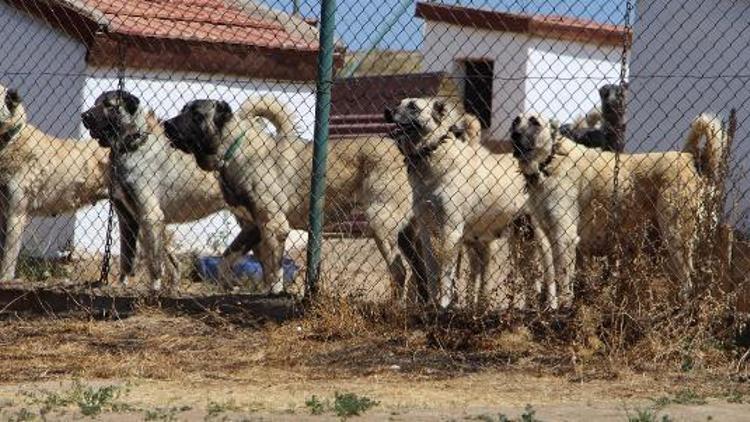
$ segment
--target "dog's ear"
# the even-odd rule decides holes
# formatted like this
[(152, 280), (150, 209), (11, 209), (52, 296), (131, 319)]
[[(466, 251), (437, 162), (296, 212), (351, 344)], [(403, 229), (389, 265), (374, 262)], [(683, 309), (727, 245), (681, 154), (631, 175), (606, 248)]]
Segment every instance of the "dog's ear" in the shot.
[(444, 100), (435, 100), (433, 103), (432, 116), (435, 121), (440, 122), (444, 119), (447, 114), (447, 106)]
[(512, 122), (511, 129), (515, 129), (516, 128), (520, 125), (521, 121), (521, 116), (519, 115), (517, 116), (516, 116)]
[(221, 130), (231, 118), (233, 113), (231, 106), (227, 102), (220, 100), (215, 102), (214, 125)]
[(6, 92), (5, 100), (5, 104), (9, 111), (13, 113), (17, 107), (21, 104), (22, 100), (20, 95), (17, 90), (11, 89)]
[(388, 107), (384, 109), (384, 116), (386, 123), (394, 123), (393, 112), (392, 108)]
[(598, 91), (601, 99), (604, 100), (608, 97), (609, 89), (610, 85), (607, 84), (600, 87)]
[(126, 91), (119, 91), (118, 95), (122, 101), (125, 109), (130, 115), (135, 115), (138, 109), (140, 104), (140, 100), (134, 95)]

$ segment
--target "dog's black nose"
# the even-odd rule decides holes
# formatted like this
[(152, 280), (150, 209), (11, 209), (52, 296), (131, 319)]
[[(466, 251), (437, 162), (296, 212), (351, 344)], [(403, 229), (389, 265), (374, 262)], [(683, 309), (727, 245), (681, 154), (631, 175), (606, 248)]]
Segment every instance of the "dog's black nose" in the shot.
[(89, 110), (90, 111), (86, 111), (81, 114), (83, 124), (85, 128), (89, 129), (91, 128), (92, 118), (93, 117), (91, 111)]
[(176, 132), (177, 132), (175, 124), (171, 120), (167, 120), (163, 123), (166, 135), (170, 138), (174, 138), (176, 136)]
[(393, 118), (393, 110), (390, 108), (385, 108), (384, 113), (384, 117), (387, 123), (394, 123)]

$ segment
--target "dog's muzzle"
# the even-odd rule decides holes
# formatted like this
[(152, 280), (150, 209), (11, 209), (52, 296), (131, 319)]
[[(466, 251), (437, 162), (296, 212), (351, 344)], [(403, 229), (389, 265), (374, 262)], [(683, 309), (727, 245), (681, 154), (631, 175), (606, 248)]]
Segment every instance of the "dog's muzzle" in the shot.
[(523, 145), (522, 140), (522, 135), (516, 131), (511, 134), (512, 148), (512, 154), (514, 158), (521, 160), (526, 160), (533, 150)]

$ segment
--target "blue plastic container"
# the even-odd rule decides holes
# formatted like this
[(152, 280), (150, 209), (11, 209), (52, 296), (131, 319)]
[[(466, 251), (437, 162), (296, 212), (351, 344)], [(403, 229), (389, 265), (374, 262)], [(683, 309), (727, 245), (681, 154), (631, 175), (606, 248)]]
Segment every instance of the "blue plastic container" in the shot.
[[(236, 263), (232, 269), (235, 276), (240, 279), (249, 279), (257, 283), (261, 282), (263, 277), (263, 270), (261, 265), (257, 258), (252, 255), (246, 255)], [(198, 276), (205, 281), (218, 281), (219, 266), (223, 257), (217, 256), (207, 256), (197, 258), (195, 265)], [(292, 282), (298, 269), (297, 265), (290, 259), (284, 256), (282, 263), (284, 283), (287, 284)]]

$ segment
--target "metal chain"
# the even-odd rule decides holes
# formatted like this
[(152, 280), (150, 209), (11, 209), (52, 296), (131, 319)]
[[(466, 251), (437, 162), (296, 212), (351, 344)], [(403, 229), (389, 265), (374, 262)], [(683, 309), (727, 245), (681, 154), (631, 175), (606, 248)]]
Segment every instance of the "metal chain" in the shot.
[(619, 227), (619, 175), (621, 164), (620, 152), (624, 148), (626, 123), (624, 118), (625, 108), (626, 73), (628, 53), (630, 48), (630, 18), (632, 10), (632, 5), (631, 0), (626, 0), (626, 7), (624, 19), (624, 26), (621, 59), (621, 63), (618, 97), (617, 101), (623, 115), (620, 126), (616, 128), (616, 135), (615, 162), (611, 211), (613, 224)]
[[(108, 210), (106, 232), (105, 236), (104, 255), (102, 260), (100, 276), (97, 284), (102, 285), (107, 284), (110, 272), (111, 256), (112, 234), (114, 215), (114, 206), (110, 195), (108, 193)], [(125, 67), (125, 60), (126, 48), (123, 40), (118, 43), (118, 50), (120, 58), (120, 62), (118, 70), (118, 92), (124, 91)], [(111, 186), (113, 177), (110, 173), (108, 191), (112, 191)]]

